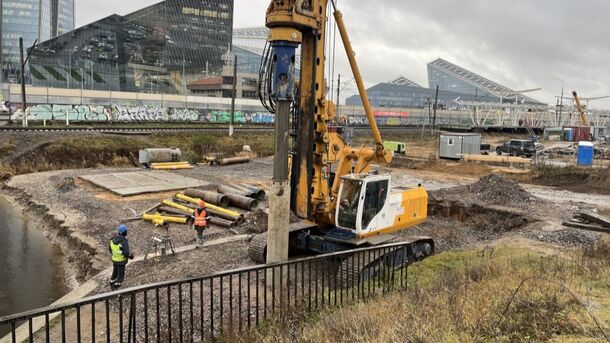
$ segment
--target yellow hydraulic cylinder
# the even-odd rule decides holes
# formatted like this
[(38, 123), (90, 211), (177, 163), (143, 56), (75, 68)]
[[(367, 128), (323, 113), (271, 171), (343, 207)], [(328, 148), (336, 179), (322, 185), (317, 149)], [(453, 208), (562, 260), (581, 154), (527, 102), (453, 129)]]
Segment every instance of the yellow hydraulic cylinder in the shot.
[[(240, 213), (234, 211), (228, 210), (224, 208), (207, 203), (206, 202), (206, 207), (212, 210), (213, 210), (230, 215), (238, 217), (242, 216), (241, 215)], [(199, 204), (198, 203), (201, 199), (189, 197), (183, 194), (179, 193), (177, 195), (176, 193), (176, 198), (195, 204)]]
[(187, 218), (181, 217), (167, 216), (163, 216), (157, 213), (158, 214), (144, 214), (142, 215), (142, 219), (146, 221), (149, 221), (158, 226), (160, 226), (164, 224), (165, 223), (186, 224), (187, 222)]
[[(361, 74), (359, 67), (355, 58), (355, 53), (353, 50), (341, 12), (335, 8), (334, 15), (345, 49), (357, 86), (369, 123), (376, 145), (382, 145), (383, 143), (380, 132), (374, 117), (372, 109)], [(336, 3), (332, 2), (334, 8), (335, 4)]]

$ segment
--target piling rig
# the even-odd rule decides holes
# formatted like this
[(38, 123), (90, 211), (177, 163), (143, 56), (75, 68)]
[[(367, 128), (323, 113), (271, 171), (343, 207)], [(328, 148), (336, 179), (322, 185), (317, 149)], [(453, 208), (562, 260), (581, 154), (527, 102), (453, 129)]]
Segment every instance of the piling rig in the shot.
[[(266, 12), (266, 25), (270, 30), (260, 70), (259, 95), (264, 106), (275, 115), (275, 154), (273, 168), (273, 181), (270, 193), (269, 221), (267, 233), (254, 237), (249, 248), (249, 255), (254, 261), (271, 263), (287, 260), (289, 252), (327, 253), (387, 242), (395, 238), (391, 233), (423, 223), (427, 217), (428, 195), (423, 186), (391, 189), (391, 175), (372, 172), (372, 164), (391, 164), (392, 152), (384, 148), (382, 137), (377, 126), (341, 13), (333, 0), (272, 0)], [(336, 116), (336, 105), (326, 99), (325, 68), (325, 43), (328, 26), (327, 9), (329, 5), (333, 14), (362, 100), (375, 143), (373, 147), (347, 145), (341, 135), (341, 129), (330, 126)], [(391, 260), (406, 264), (434, 253), (434, 241), (428, 237), (420, 237), (412, 240), (406, 248), (381, 256), (374, 264)], [(296, 80), (296, 51), (301, 48), (300, 78)], [(371, 266), (362, 266), (361, 270), (344, 270), (345, 274), (361, 273)], [(290, 211), (302, 220), (290, 224)], [(344, 263), (345, 268), (354, 264)]]

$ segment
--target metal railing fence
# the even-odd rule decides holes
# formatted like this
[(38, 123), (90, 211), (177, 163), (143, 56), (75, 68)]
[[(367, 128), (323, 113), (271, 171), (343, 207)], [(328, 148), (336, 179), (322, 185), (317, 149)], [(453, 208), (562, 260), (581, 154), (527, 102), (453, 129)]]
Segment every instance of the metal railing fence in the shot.
[(254, 266), (193, 278), (158, 283), (90, 297), (74, 302), (35, 310), (11, 316), (0, 318), (0, 330), (8, 327), (9, 333), (1, 342), (160, 342), (197, 342), (208, 341), (228, 335), (242, 335), (264, 321), (284, 319), (296, 313), (304, 313), (353, 302), (407, 286), (409, 243), (396, 243), (386, 245), (297, 259), (277, 264)]

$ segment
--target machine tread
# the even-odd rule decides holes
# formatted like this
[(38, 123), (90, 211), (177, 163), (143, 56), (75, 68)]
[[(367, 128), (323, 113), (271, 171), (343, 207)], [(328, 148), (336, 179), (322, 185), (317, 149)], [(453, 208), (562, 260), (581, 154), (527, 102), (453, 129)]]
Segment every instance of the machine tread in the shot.
[(253, 237), (249, 245), (248, 254), (251, 260), (258, 263), (266, 263), (267, 241), (267, 232), (260, 234)]

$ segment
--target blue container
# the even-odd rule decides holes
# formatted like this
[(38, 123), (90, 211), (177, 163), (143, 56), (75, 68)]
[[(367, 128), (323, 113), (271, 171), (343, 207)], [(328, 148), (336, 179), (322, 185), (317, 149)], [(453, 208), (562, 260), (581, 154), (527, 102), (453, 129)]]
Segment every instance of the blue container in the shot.
[(577, 163), (580, 166), (592, 166), (594, 157), (594, 147), (593, 143), (589, 142), (581, 141), (578, 146), (578, 150)]

